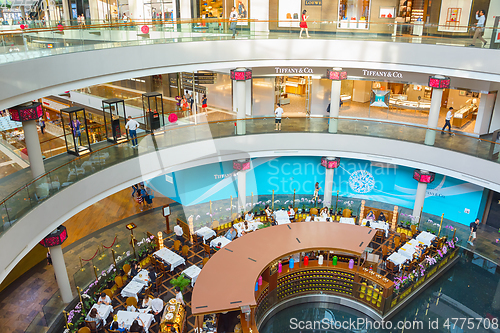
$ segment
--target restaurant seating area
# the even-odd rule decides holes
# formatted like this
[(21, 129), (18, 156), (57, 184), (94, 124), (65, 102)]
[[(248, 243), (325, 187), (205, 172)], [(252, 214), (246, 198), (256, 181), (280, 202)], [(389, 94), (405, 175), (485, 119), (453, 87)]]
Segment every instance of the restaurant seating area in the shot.
[[(94, 307), (107, 324), (101, 332), (115, 332), (108, 328), (115, 315), (118, 322), (128, 329), (138, 314), (148, 332), (170, 332), (170, 327), (176, 327), (179, 332), (193, 332), (196, 325), (191, 310), (191, 294), (198, 276), (213, 255), (236, 239), (265, 228), (281, 225), (301, 223), (328, 222), (350, 225), (358, 225), (371, 229), (370, 241), (363, 253), (355, 263), (367, 272), (372, 271), (381, 279), (394, 282), (396, 296), (403, 276), (409, 276), (421, 266), (429, 263), (429, 258), (442, 254), (443, 246), (447, 241), (446, 237), (439, 238), (430, 233), (418, 231), (416, 225), (406, 228), (387, 223), (397, 221), (397, 212), (384, 211), (362, 206), (358, 216), (354, 216), (352, 211), (345, 209), (338, 212), (313, 207), (307, 212), (281, 209), (254, 216), (249, 212), (243, 215), (232, 215), (235, 219), (229, 222), (221, 223), (213, 221), (209, 224), (213, 227), (203, 226), (196, 229), (188, 222), (177, 219), (176, 224), (182, 228), (183, 236), (182, 243), (174, 234), (148, 233), (147, 243), (151, 246), (137, 255), (134, 251), (134, 256), (118, 269), (112, 266), (108, 272), (116, 275), (113, 285), (99, 283), (99, 278), (85, 290), (80, 292), (81, 306), (77, 305), (67, 317), (71, 333), (88, 328), (92, 332), (96, 331), (95, 322), (89, 321), (84, 315)], [(165, 320), (166, 310), (159, 324), (152, 314), (141, 312), (143, 300), (157, 293), (167, 307), (170, 300), (175, 300), (175, 286), (181, 286), (185, 303), (185, 307), (178, 306), (182, 311), (169, 315), (170, 321)], [(300, 254), (295, 258), (296, 264), (302, 265), (302, 261), (331, 261), (333, 256), (327, 251), (314, 251)], [(359, 290), (358, 297), (367, 301), (373, 297), (372, 290), (379, 290), (376, 284), (372, 285), (364, 281), (364, 291)], [(106, 293), (112, 301), (111, 305), (95, 304), (101, 292)], [(131, 279), (129, 276), (135, 262), (142, 270)], [(350, 259), (336, 256), (334, 260), (347, 264)], [(152, 284), (149, 272), (155, 272), (156, 282)], [(289, 258), (282, 258), (281, 265), (290, 265)], [(425, 245), (421, 255), (417, 255), (419, 245)], [(376, 214), (382, 219), (378, 221), (371, 216)], [(221, 323), (217, 319), (213, 323)], [(365, 295), (370, 290), (370, 296)]]

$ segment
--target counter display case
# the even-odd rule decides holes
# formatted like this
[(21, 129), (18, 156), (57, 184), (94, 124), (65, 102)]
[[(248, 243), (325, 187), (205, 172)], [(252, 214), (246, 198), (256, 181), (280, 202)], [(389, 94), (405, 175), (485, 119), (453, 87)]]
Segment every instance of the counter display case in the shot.
[(180, 333), (184, 332), (185, 325), (186, 321), (186, 312), (185, 307), (174, 298), (172, 298), (166, 303), (160, 325), (160, 331), (163, 333), (171, 333), (173, 328), (176, 333)]
[(422, 110), (426, 110), (426, 111), (430, 110), (431, 101), (429, 100), (424, 99), (420, 101), (408, 101), (406, 95), (391, 95), (390, 99), (389, 100), (389, 106), (403, 109)]
[(472, 120), (474, 113), (477, 111), (478, 107), (474, 104), (471, 104), (463, 106), (454, 113), (452, 121), (452, 125), (455, 127), (462, 127), (466, 124), (471, 120)]

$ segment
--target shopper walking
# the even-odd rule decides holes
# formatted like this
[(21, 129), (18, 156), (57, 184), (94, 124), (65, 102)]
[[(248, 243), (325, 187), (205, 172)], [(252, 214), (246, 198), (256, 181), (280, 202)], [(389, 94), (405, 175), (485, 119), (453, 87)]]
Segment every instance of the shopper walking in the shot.
[(45, 126), (45, 121), (42, 119), (40, 119), (39, 124), (42, 136), (44, 134)]
[(307, 38), (311, 38), (310, 37), (308, 33), (308, 29), (307, 22), (306, 22), (309, 16), (306, 15), (307, 11), (305, 10), (303, 10), (301, 18), (300, 26), (301, 30), (300, 31), (299, 38), (302, 38), (302, 33), (305, 29), (307, 37)]
[(130, 116), (128, 116), (128, 120), (125, 127), (129, 132), (129, 134), (132, 140), (132, 147), (134, 147), (134, 148), (138, 146), (137, 136), (137, 132), (136, 132), (139, 126), (139, 123)]
[(193, 109), (193, 105), (194, 99), (192, 95), (186, 90), (186, 97), (188, 104), (189, 102), (190, 108), (192, 111)]
[(451, 128), (451, 120), (453, 116), (452, 110), (454, 109), (451, 107), (450, 107), (446, 115), (445, 120), (445, 124), (442, 130), (441, 134), (444, 134), (445, 128), (448, 127), (449, 134), (452, 135)]
[(204, 94), (202, 100), (202, 110), (200, 111), (204, 112), (207, 112), (207, 98), (206, 94)]
[(472, 42), (473, 43), (469, 45), (475, 47), (476, 39), (480, 39), (483, 43), (482, 47), (486, 47), (487, 41), (482, 37), (484, 32), (485, 20), (486, 18), (484, 10), (481, 10), (476, 12), (476, 20), (478, 21), (476, 24), (475, 31)]
[(474, 222), (470, 223), (470, 235), (467, 242), (468, 243), (472, 246), (474, 246), (473, 242), (476, 238), (476, 233), (479, 222), (479, 220), (477, 217)]
[(275, 122), (276, 126), (275, 130), (277, 131), (277, 130), (281, 131), (281, 125), (283, 110), (281, 107), (280, 103), (277, 103), (277, 107), (275, 111)]
[(233, 33), (232, 38), (235, 38), (236, 32), (236, 28), (238, 16), (238, 12), (237, 12), (235, 7), (233, 5), (230, 15), (229, 19), (230, 23), (230, 31), (231, 29)]

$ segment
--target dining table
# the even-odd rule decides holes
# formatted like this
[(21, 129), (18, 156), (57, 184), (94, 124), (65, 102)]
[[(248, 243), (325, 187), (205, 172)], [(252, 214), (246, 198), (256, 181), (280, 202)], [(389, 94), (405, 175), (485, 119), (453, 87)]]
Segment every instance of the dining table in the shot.
[(97, 303), (93, 305), (91, 309), (97, 309), (98, 315), (103, 319), (104, 323), (104, 325), (106, 325), (106, 321), (108, 317), (113, 310), (113, 306), (111, 305), (101, 304), (97, 304)]
[(193, 265), (182, 271), (181, 275), (182, 274), (183, 274), (191, 280), (191, 285), (193, 288), (196, 281), (198, 276), (201, 272), (201, 268), (195, 265)]
[(221, 249), (232, 241), (223, 236), (220, 236), (218, 237), (214, 239), (210, 242), (210, 247), (214, 248), (219, 244), (217, 243), (221, 243)]
[(251, 232), (257, 230), (260, 225), (264, 225), (262, 224), (264, 223), (253, 220), (254, 221), (247, 221), (247, 228), (245, 228), (244, 222), (240, 222), (233, 225), (233, 226), (236, 230), (238, 233), (238, 237), (241, 237), (242, 233), (242, 231), (249, 232)]
[(355, 220), (354, 218), (342, 217), (341, 217), (339, 221), (339, 223), (355, 225)]
[[(385, 236), (388, 237), (389, 231), (389, 227), (390, 229), (389, 223), (388, 223), (384, 221), (374, 221), (370, 220), (370, 225), (369, 227), (373, 229), (377, 229), (385, 231)], [(361, 224), (362, 226), (366, 226), (368, 220), (367, 219), (363, 219)]]
[(413, 257), (413, 255), (416, 251), (416, 247), (408, 243), (405, 243), (398, 251), (398, 253), (404, 256), (408, 259), (412, 259)]
[(275, 219), (277, 224), (279, 225), (286, 224), (290, 223), (290, 219), (287, 211), (283, 210), (278, 210), (274, 212)]
[(163, 248), (153, 253), (153, 255), (167, 264), (170, 265), (170, 271), (172, 272), (177, 267), (183, 264), (185, 264), (185, 259), (176, 253), (167, 248)]
[(124, 298), (133, 297), (138, 298), (138, 294), (145, 286), (143, 283), (131, 280), (122, 290), (120, 295)]
[[(117, 312), (117, 321), (120, 325), (121, 324), (123, 323), (124, 327), (128, 330), (132, 324), (134, 320), (138, 317), (144, 322), (144, 328), (147, 333), (152, 322), (154, 317), (153, 315), (148, 313), (137, 312), (125, 311), (121, 310)], [(140, 320), (138, 324), (141, 324)]]
[(405, 256), (404, 256), (397, 252), (394, 252), (386, 259), (392, 262), (400, 268), (401, 268), (401, 266), (408, 258)]
[(144, 269), (140, 269), (142, 270), (131, 280), (142, 284), (146, 286), (149, 284), (149, 271)]
[(426, 231), (422, 231), (416, 238), (417, 240), (422, 242), (425, 245), (430, 246), (432, 241), (437, 237), (433, 234)]
[(209, 239), (216, 236), (216, 232), (212, 229), (209, 228), (205, 226), (195, 231), (196, 235), (203, 238), (203, 241), (204, 243)]

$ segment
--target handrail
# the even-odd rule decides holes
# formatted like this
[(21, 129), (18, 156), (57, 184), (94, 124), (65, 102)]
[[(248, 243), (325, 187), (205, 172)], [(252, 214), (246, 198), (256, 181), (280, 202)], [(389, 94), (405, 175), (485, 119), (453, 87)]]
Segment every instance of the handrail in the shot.
[[(284, 123), (296, 121), (299, 125), (315, 124), (323, 124), (325, 129), (318, 131), (327, 134), (328, 122), (337, 119), (340, 133), (344, 130), (347, 135), (364, 135), (381, 137), (377, 127), (373, 133), (367, 133), (365, 128), (367, 123), (371, 126), (380, 126), (384, 127), (395, 126), (405, 129), (405, 135), (409, 135), (407, 141), (416, 143), (423, 144), (423, 132), (430, 130), (440, 134), (441, 129), (435, 129), (413, 125), (405, 125), (398, 123), (367, 119), (328, 118), (291, 117), (285, 119)], [(175, 137), (186, 137), (186, 140), (171, 144), (177, 145), (192, 141), (189, 136), (184, 136), (183, 131), (209, 126), (209, 136), (194, 140), (206, 140), (212, 137), (229, 137), (235, 135), (233, 129), (237, 120), (227, 120), (211, 121), (198, 124), (189, 124), (172, 128), (164, 128), (161, 132), (145, 134), (138, 137), (140, 141), (149, 136), (153, 138), (179, 131), (180, 135)], [(29, 187), (44, 179), (45, 176), (49, 181), (51, 176), (62, 176), (55, 173), (69, 165), (85, 159), (90, 159), (94, 156), (102, 156), (98, 154), (108, 151), (113, 154), (115, 147), (127, 145), (130, 139), (123, 142), (111, 144), (64, 163), (27, 183), (4, 198), (0, 203), (0, 211), (6, 210), (8, 222), (13, 223), (18, 219), (8, 216), (7, 202), (24, 190), (28, 190), (27, 197), (20, 201), (33, 200), (29, 193)], [(455, 143), (453, 147), (440, 147), (441, 136), (437, 136), (435, 147), (446, 149), (472, 155), (477, 157), (499, 163), (498, 159), (493, 159), (489, 152), (494, 147), (500, 148), (495, 142), (456, 133), (462, 140), (471, 140), (475, 145), (486, 144), (488, 149), (473, 151), (463, 151), (463, 143), (468, 141)], [(274, 133), (274, 117), (258, 117), (239, 120), (247, 122), (247, 135), (266, 133)], [(137, 154), (129, 155), (123, 155), (123, 150), (119, 150), (117, 158), (110, 165), (105, 164), (98, 169), (106, 168), (119, 162), (138, 156)], [(248, 128), (254, 122), (261, 125), (269, 125), (262, 130), (262, 126), (253, 133)], [(349, 126), (358, 122), (363, 123), (359, 130), (351, 130)], [(153, 149), (155, 151), (167, 147), (159, 145), (154, 148), (148, 146), (148, 154)], [(389, 139), (400, 140), (399, 134), (395, 134), (396, 137), (390, 135), (382, 136)], [(300, 127), (294, 132), (310, 132)], [(415, 133), (407, 133), (410, 129), (419, 130)], [(214, 135), (218, 129), (225, 132)], [(33, 209), (28, 201), (27, 210)], [(348, 124), (344, 129), (344, 124)], [(478, 148), (474, 146), (473, 150)]]

